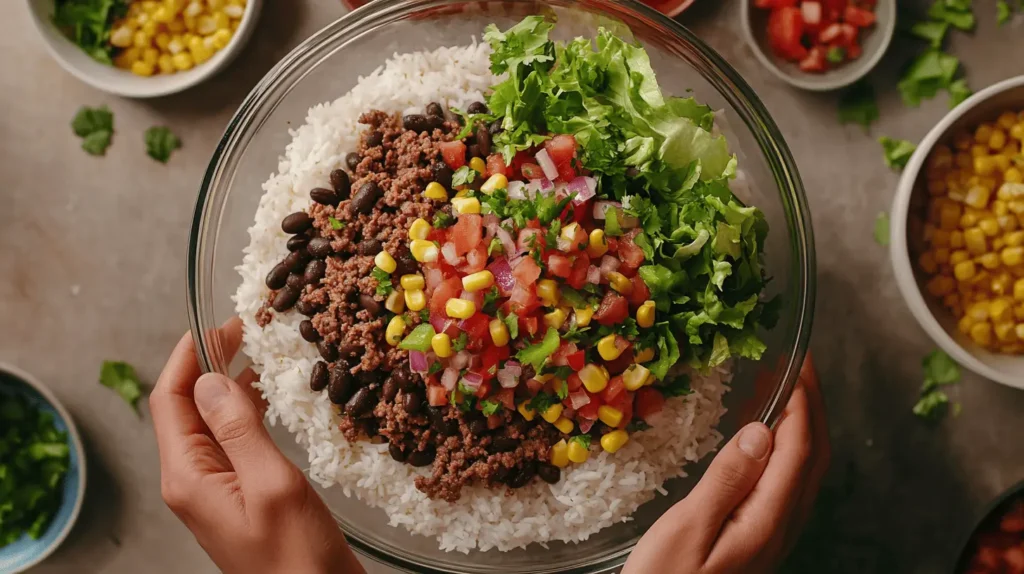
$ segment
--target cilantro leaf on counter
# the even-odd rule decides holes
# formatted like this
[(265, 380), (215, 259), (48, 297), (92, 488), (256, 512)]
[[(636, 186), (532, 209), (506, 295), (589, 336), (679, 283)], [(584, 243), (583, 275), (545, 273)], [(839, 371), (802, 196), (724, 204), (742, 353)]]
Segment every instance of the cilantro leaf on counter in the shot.
[(105, 155), (105, 150), (109, 147), (113, 132), (113, 113), (104, 105), (97, 108), (92, 108), (84, 106), (79, 109), (72, 121), (71, 125), (75, 134), (83, 138), (81, 148), (91, 155)]
[(889, 215), (884, 212), (880, 212), (877, 216), (875, 221), (873, 235), (875, 242), (882, 246), (888, 246), (890, 239), (890, 222)]
[(53, 22), (58, 29), (92, 58), (101, 63), (111, 65), (112, 61), (111, 55), (114, 49), (109, 40), (112, 23), (126, 14), (129, 2), (125, 0), (56, 0), (54, 7)]
[(549, 356), (556, 351), (560, 343), (560, 338), (557, 330), (549, 327), (542, 341), (528, 346), (517, 352), (516, 357), (522, 364), (529, 364), (533, 366), (535, 370), (539, 371)]
[[(959, 366), (950, 356), (943, 351), (938, 349), (926, 355), (922, 362), (924, 374), (924, 380), (920, 392), (920, 397), (912, 410), (915, 415), (930, 420), (937, 420), (946, 414), (949, 409), (949, 399), (945, 392), (941, 390), (942, 386), (954, 384), (959, 381), (961, 374)], [(958, 405), (954, 405), (954, 411), (958, 411)]]
[(915, 58), (907, 67), (897, 85), (905, 105), (912, 107), (917, 107), (923, 99), (933, 98), (941, 89), (948, 89), (960, 65), (959, 59), (937, 49), (930, 49)]
[(933, 49), (940, 49), (949, 27), (948, 22), (932, 21), (924, 21), (914, 23), (909, 30), (910, 34), (920, 39), (927, 41)]
[(884, 159), (887, 166), (898, 170), (904, 168), (906, 164), (915, 151), (917, 146), (913, 143), (905, 140), (895, 139), (884, 136), (879, 138), (879, 142), (882, 146), (884, 151)]
[(82, 140), (81, 148), (91, 155), (105, 155), (105, 151), (110, 145), (112, 134), (110, 131), (98, 131), (90, 134)]
[(1012, 10), (1009, 4), (1006, 0), (997, 0), (996, 4), (997, 14), (997, 23), (1001, 26), (1009, 22), (1012, 16)]
[(972, 0), (935, 0), (928, 11), (928, 16), (933, 20), (945, 22), (963, 31), (969, 31), (974, 28), (976, 21), (972, 9)]
[(126, 362), (114, 361), (104, 361), (102, 365), (99, 380), (100, 384), (115, 391), (122, 399), (138, 413), (138, 401), (142, 394), (140, 381), (134, 368)]
[(965, 79), (961, 78), (953, 82), (949, 85), (948, 90), (950, 97), (949, 106), (951, 110), (974, 94)]
[(172, 151), (181, 147), (180, 139), (166, 127), (162, 126), (155, 126), (146, 130), (144, 137), (147, 153), (152, 158), (162, 163), (167, 163)]
[(948, 410), (949, 399), (945, 392), (940, 390), (936, 390), (922, 395), (912, 409), (912, 412), (919, 417), (928, 420), (939, 420)]

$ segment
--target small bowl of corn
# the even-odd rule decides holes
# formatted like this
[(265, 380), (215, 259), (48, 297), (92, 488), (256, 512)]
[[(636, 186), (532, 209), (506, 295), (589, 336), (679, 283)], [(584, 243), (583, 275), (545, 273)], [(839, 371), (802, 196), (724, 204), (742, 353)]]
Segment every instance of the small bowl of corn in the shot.
[(79, 79), (103, 91), (122, 96), (138, 98), (158, 97), (182, 91), (201, 82), (221, 70), (238, 54), (253, 31), (263, 0), (115, 0), (105, 3), (88, 0), (28, 0), (31, 16), (50, 53), (63, 68)]
[(992, 380), (1024, 390), (1024, 153), (1024, 75), (994, 84), (955, 108), (925, 137), (903, 171), (891, 214), (891, 257), (899, 289), (917, 320), (939, 346), (966, 368)]

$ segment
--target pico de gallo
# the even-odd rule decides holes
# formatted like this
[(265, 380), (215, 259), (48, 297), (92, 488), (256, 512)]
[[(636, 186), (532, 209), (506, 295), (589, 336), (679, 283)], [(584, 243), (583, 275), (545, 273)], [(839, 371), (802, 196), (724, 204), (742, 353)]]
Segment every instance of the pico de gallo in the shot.
[(797, 63), (802, 71), (810, 73), (823, 73), (861, 56), (862, 50), (860, 41), (861, 33), (874, 26), (876, 21), (875, 8), (876, 0), (754, 0), (754, 7), (771, 10), (767, 25), (767, 34), (769, 45), (778, 57)]

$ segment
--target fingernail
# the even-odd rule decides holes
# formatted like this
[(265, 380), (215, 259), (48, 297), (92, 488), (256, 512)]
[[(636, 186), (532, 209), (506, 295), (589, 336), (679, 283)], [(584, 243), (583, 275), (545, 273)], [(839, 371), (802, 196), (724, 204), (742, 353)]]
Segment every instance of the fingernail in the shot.
[(767, 427), (760, 423), (752, 423), (741, 430), (738, 445), (742, 451), (755, 460), (759, 460), (766, 455), (770, 445)]
[(194, 397), (197, 405), (201, 411), (209, 412), (215, 409), (217, 405), (230, 391), (223, 376), (211, 373), (201, 375), (196, 384), (194, 390)]

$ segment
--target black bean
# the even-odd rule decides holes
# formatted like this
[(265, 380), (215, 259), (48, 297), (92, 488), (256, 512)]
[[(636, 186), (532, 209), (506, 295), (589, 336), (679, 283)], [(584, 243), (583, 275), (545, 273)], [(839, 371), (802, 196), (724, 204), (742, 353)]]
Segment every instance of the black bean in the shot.
[(430, 168), (432, 172), (432, 179), (447, 189), (450, 189), (452, 185), (452, 180), (454, 173), (452, 169), (443, 162), (435, 162), (431, 164)]
[(349, 174), (345, 171), (340, 169), (334, 169), (330, 175), (330, 182), (337, 197), (341, 200), (347, 199), (349, 197), (351, 189), (351, 182)]
[(467, 109), (467, 112), (471, 114), (486, 114), (491, 112), (485, 103), (480, 101), (477, 101), (470, 104)]
[(298, 300), (300, 295), (298, 290), (288, 286), (285, 287), (277, 291), (272, 301), (272, 307), (279, 312), (283, 312), (293, 307)]
[(331, 240), (325, 237), (318, 237), (311, 240), (307, 246), (307, 250), (312, 257), (319, 259), (324, 259), (333, 253), (333, 249), (331, 245)]
[[(330, 189), (319, 187), (310, 190), (310, 196), (313, 201), (322, 205), (331, 206), (337, 206), (340, 200), (337, 193)], [(346, 173), (343, 170), (335, 170), (344, 173)]]
[(460, 430), (458, 421), (454, 419), (447, 419), (443, 422), (445, 422), (443, 431), (446, 436), (454, 436), (459, 434)]
[(522, 367), (520, 379), (524, 381), (527, 381), (535, 377), (536, 371), (532, 364), (523, 364)]
[(476, 144), (479, 149), (480, 157), (485, 157), (490, 154), (491, 146), (491, 137), (487, 127), (481, 123), (477, 125), (476, 132)]
[(367, 134), (365, 142), (367, 147), (375, 147), (380, 146), (383, 142), (384, 135), (380, 131), (374, 130)]
[(268, 288), (276, 290), (285, 286), (290, 272), (289, 267), (282, 263), (278, 263), (268, 274), (265, 281)]
[(327, 265), (323, 260), (317, 259), (308, 263), (304, 271), (304, 279), (307, 284), (312, 284), (315, 288), (326, 273)]
[(336, 346), (325, 341), (321, 340), (316, 343), (317, 350), (323, 359), (329, 362), (335, 361), (338, 357), (338, 350)]
[(445, 420), (444, 418), (446, 409), (441, 407), (429, 406), (428, 409), (428, 415), (432, 428), (439, 433), (443, 432), (445, 425)]
[(428, 116), (435, 116), (443, 118), (444, 114), (444, 110), (440, 104), (436, 102), (431, 102), (426, 106), (425, 111)]
[(322, 337), (309, 319), (302, 321), (299, 326), (300, 334), (305, 341), (312, 343), (318, 342)]
[(312, 219), (309, 214), (303, 211), (299, 211), (288, 215), (282, 221), (282, 229), (285, 233), (294, 234), (302, 233), (312, 227)]
[(512, 469), (508, 467), (499, 465), (494, 471), (494, 474), (492, 475), (492, 479), (497, 482), (501, 483), (505, 483)]
[(286, 266), (289, 271), (298, 271), (302, 270), (311, 257), (308, 251), (304, 249), (289, 253), (283, 260), (282, 264)]
[(355, 171), (361, 160), (359, 154), (355, 152), (351, 152), (346, 155), (345, 162), (350, 171)]
[(434, 130), (443, 128), (444, 124), (444, 118), (440, 116), (430, 115), (426, 116), (427, 127), (427, 131), (431, 132)]
[(286, 285), (301, 292), (301, 291), (305, 284), (305, 279), (303, 274), (299, 273), (291, 273), (288, 277), (286, 281)]
[(394, 443), (390, 443), (388, 449), (389, 453), (391, 457), (395, 460), (399, 462), (404, 462), (407, 456), (403, 449), (402, 449), (400, 445)]
[(345, 404), (345, 413), (352, 417), (359, 417), (372, 411), (377, 402), (377, 398), (372, 390), (366, 386), (357, 391), (352, 396)]
[(520, 443), (518, 440), (505, 436), (500, 436), (494, 438), (488, 450), (493, 453), (509, 452), (513, 451), (518, 447)]
[(327, 387), (329, 380), (329, 369), (327, 364), (323, 361), (319, 361), (314, 364), (310, 379), (310, 389), (315, 392), (320, 392)]
[(488, 127), (488, 133), (493, 136), (498, 134), (504, 131), (502, 124), (502, 120), (498, 119), (490, 123)]
[(385, 401), (393, 402), (399, 390), (399, 384), (393, 377), (389, 377), (382, 386), (382, 396)]
[(292, 252), (303, 249), (310, 242), (310, 238), (304, 235), (296, 235), (289, 238), (286, 244), (287, 249)]
[(362, 370), (356, 375), (359, 386), (368, 386), (379, 382), (380, 379), (378, 371), (370, 371)]
[(393, 371), (391, 377), (395, 379), (401, 389), (406, 389), (414, 381), (412, 373), (408, 366), (404, 364)]
[(541, 479), (550, 484), (555, 484), (559, 482), (561, 477), (561, 472), (558, 467), (547, 463), (538, 463), (537, 468), (537, 474)]
[(378, 419), (373, 417), (372, 417), (359, 421), (359, 425), (363, 433), (367, 435), (368, 437), (373, 438), (379, 434), (379, 427), (380, 425)]
[(468, 424), (469, 429), (472, 434), (476, 436), (482, 436), (488, 432), (488, 425), (486, 419), (478, 418), (471, 420)]
[[(467, 146), (467, 154), (470, 158), (475, 157), (481, 157), (481, 151), (479, 146), (475, 143), (474, 143)], [(481, 179), (479, 176), (475, 179)]]
[(342, 343), (338, 349), (339, 354), (344, 357), (348, 357), (352, 356), (361, 351), (362, 347), (356, 343), (350, 342)]
[(340, 362), (330, 369), (328, 391), (329, 397), (332, 403), (340, 405), (345, 403), (352, 395), (355, 389), (353, 378), (346, 363)]
[(417, 450), (409, 454), (407, 461), (412, 467), (421, 467), (426, 466), (432, 463), (436, 455), (436, 452), (433, 446), (428, 446), (426, 450)]
[(372, 238), (370, 239), (365, 239), (358, 244), (357, 249), (357, 254), (365, 256), (374, 256), (381, 251), (383, 247), (381, 241)]
[(300, 298), (300, 299), (295, 306), (295, 310), (305, 317), (312, 317), (318, 313), (320, 309), (316, 304)]
[(383, 306), (370, 295), (366, 294), (360, 294), (359, 299), (360, 305), (367, 310), (371, 317), (375, 317), (379, 315)]
[(353, 210), (358, 213), (366, 215), (370, 213), (383, 194), (381, 189), (374, 181), (367, 181), (361, 185), (352, 198), (351, 203)]
[(403, 275), (418, 273), (419, 269), (419, 265), (409, 252), (403, 252), (405, 253), (400, 253), (396, 259), (396, 271), (391, 275), (400, 277)]
[(520, 488), (527, 485), (536, 473), (536, 465), (528, 461), (525, 466), (513, 472), (507, 481), (507, 485), (511, 488)]
[(427, 131), (430, 125), (426, 116), (419, 114), (411, 114), (403, 117), (403, 125), (404, 129), (417, 132)]
[(514, 429), (521, 435), (524, 435), (537, 423), (533, 421), (528, 421), (520, 416), (517, 417), (513, 417), (511, 424), (509, 425)]
[(416, 390), (411, 390), (404, 393), (402, 400), (402, 406), (406, 413), (411, 414), (416, 414), (421, 410), (423, 402), (422, 395)]

